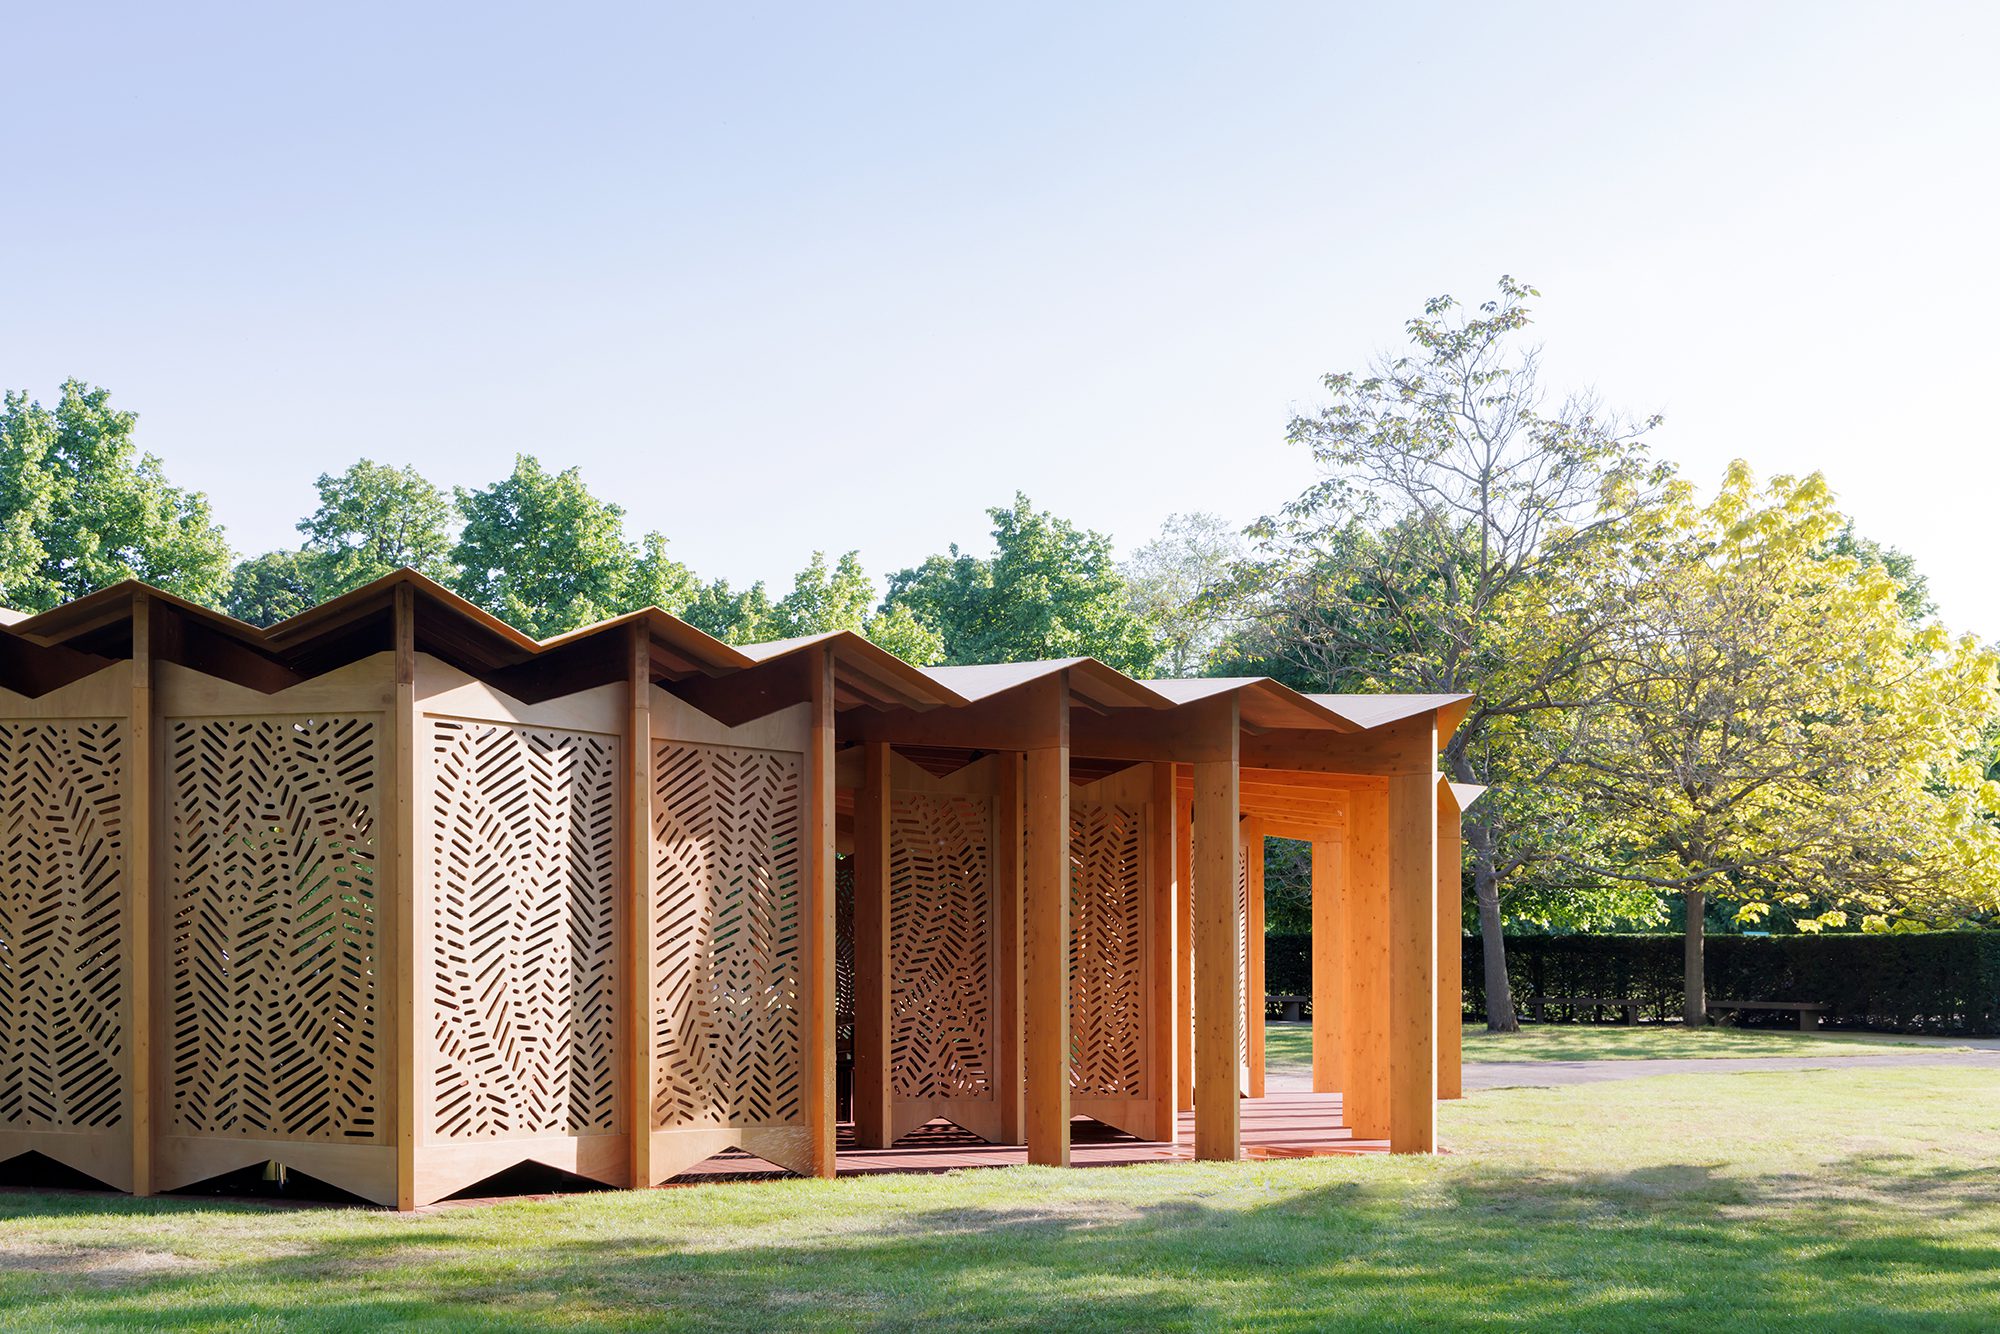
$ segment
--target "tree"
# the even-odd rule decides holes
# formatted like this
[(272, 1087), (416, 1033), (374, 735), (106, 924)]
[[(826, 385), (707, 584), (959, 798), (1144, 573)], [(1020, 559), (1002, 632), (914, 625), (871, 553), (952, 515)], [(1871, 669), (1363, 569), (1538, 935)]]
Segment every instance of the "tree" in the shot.
[(682, 615), (689, 623), (723, 641), (734, 644), (763, 642), (779, 637), (775, 632), (774, 607), (761, 580), (740, 592), (734, 591), (727, 580), (718, 579), (700, 587)]
[(1473, 875), (1491, 1029), (1518, 1027), (1506, 978), (1502, 925), (1514, 902), (1546, 916), (1585, 922), (1648, 907), (1641, 895), (1534, 879), (1592, 833), (1575, 804), (1524, 805), (1557, 768), (1589, 700), (1589, 665), (1606, 640), (1617, 605), (1593, 594), (1621, 565), (1624, 551), (1659, 523), (1672, 474), (1650, 458), (1643, 437), (1651, 421), (1631, 427), (1581, 397), (1552, 403), (1540, 384), (1538, 352), (1519, 343), (1535, 290), (1503, 277), (1498, 297), (1468, 314), (1450, 297), (1434, 298), (1408, 326), (1410, 352), (1378, 361), (1368, 374), (1332, 373), (1322, 381), (1332, 401), (1292, 422), (1290, 438), (1313, 452), (1323, 479), (1254, 530), (1259, 558), (1247, 571), (1262, 622), (1237, 651), (1308, 689), (1475, 693), (1478, 703), (1444, 749), (1442, 767), (1456, 781), (1491, 784), (1501, 796), (1467, 812), (1464, 843)]
[(363, 458), (338, 475), (322, 474), (316, 483), (320, 503), (314, 513), (297, 525), (304, 537), (303, 550), (315, 563), (316, 600), (325, 600), (406, 566), (444, 584), (455, 576), (452, 558), (452, 503), (445, 493), (410, 467), (396, 468)]
[(668, 556), (666, 538), (655, 530), (644, 537), (623, 593), (622, 609), (629, 612), (652, 605), (677, 616), (683, 614), (694, 601), (700, 590), (699, 582), (688, 566)]
[(1880, 558), (1858, 551), (1821, 477), (1776, 477), (1762, 491), (1739, 461), (1711, 503), (1679, 505), (1669, 536), (1636, 563), (1623, 591), (1635, 612), (1598, 668), (1607, 707), (1595, 713), (1574, 758), (1576, 778), (1609, 832), (1606, 853), (1592, 869), (1686, 900), (1686, 1020), (1706, 1021), (1702, 923), (1710, 897), (1733, 902), (1737, 921), (1756, 922), (1785, 910), (1804, 931), (1859, 922), (1864, 929), (1886, 929), (1896, 917), (1939, 923), (2000, 905), (2000, 790), (1985, 779), (1979, 746), (1999, 716), (1993, 653), (1910, 614), (1909, 589)]
[(1232, 610), (1229, 596), (1237, 587), (1235, 573), (1246, 552), (1238, 532), (1218, 516), (1204, 513), (1169, 515), (1159, 534), (1119, 568), (1128, 589), (1130, 611), (1139, 621), (1152, 627), (1162, 671), (1170, 677), (1198, 676), (1225, 639)]
[(110, 407), (108, 391), (73, 379), (65, 382), (53, 411), (15, 391), (0, 398), (0, 602), (20, 610), (41, 611), (131, 577), (197, 602), (219, 606), (228, 587), (231, 559), (222, 528), (213, 523), (207, 496), (170, 485), (156, 456), (139, 453), (133, 440), (137, 415)]
[(615, 614), (623, 606), (626, 587), (639, 556), (622, 536), (623, 509), (592, 496), (576, 467), (551, 475), (531, 455), (519, 454), (511, 475), (484, 489), (456, 489), (463, 527), (452, 557), (459, 568), (455, 583), (460, 594), (531, 635), (545, 638)]
[(943, 660), (943, 641), (937, 633), (922, 623), (908, 607), (898, 604), (885, 607), (869, 618), (862, 631), (870, 641), (910, 663), (920, 666), (935, 665)]
[(1131, 611), (1129, 592), (1113, 562), (1110, 538), (1035, 509), (1025, 494), (1017, 494), (1011, 507), (992, 509), (994, 553), (990, 558), (966, 555), (956, 546), (890, 578), (884, 612), (902, 609), (938, 639), (943, 662), (961, 664), (1091, 656), (1140, 677), (1152, 672), (1159, 653), (1148, 626)]
[(224, 609), (232, 616), (258, 626), (269, 626), (304, 611), (323, 600), (320, 594), (320, 569), (314, 557), (296, 550), (278, 550), (239, 562), (234, 569)]
[(861, 632), (875, 598), (874, 585), (862, 569), (857, 551), (846, 552), (834, 567), (829, 568), (823, 552), (815, 551), (808, 566), (795, 577), (793, 590), (774, 606), (771, 621), (774, 638), (789, 638), (842, 630)]

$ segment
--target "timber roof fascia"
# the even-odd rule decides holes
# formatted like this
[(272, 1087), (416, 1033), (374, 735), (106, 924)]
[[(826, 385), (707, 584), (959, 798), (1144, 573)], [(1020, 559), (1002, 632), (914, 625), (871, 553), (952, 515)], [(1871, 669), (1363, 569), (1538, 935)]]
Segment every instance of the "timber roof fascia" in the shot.
[(1075, 657), (1014, 663), (980, 664), (926, 668), (927, 677), (948, 687), (970, 703), (1013, 691), (1062, 673), (1067, 673), (1072, 694), (1098, 708), (1170, 709), (1178, 702), (1154, 689), (1151, 683), (1140, 681), (1091, 657)]
[(737, 646), (737, 650), (754, 665), (772, 662), (820, 647), (832, 648), (837, 682), (870, 706), (878, 708), (903, 708), (921, 712), (940, 706), (959, 707), (971, 701), (924, 671), (853, 631), (843, 630)]

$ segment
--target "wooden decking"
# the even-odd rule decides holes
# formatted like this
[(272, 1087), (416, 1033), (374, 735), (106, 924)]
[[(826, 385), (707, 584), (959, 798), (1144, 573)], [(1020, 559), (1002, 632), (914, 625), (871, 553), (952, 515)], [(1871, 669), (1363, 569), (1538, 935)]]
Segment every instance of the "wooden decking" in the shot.
[[(1246, 1158), (1257, 1159), (1386, 1152), (1387, 1140), (1357, 1140), (1341, 1122), (1341, 1095), (1277, 1090), (1262, 1098), (1242, 1101), (1242, 1141)], [(862, 1149), (854, 1143), (851, 1124), (841, 1124), (836, 1173), (851, 1176), (902, 1172), (935, 1173), (967, 1168), (1025, 1165), (1026, 1147), (989, 1144), (945, 1121), (933, 1121), (887, 1149)], [(1193, 1113), (1182, 1112), (1175, 1143), (1140, 1140), (1084, 1118), (1072, 1123), (1072, 1166), (1114, 1166), (1192, 1158)], [(710, 1159), (674, 1180), (677, 1184), (718, 1179), (756, 1179), (785, 1175), (761, 1160), (734, 1150)]]

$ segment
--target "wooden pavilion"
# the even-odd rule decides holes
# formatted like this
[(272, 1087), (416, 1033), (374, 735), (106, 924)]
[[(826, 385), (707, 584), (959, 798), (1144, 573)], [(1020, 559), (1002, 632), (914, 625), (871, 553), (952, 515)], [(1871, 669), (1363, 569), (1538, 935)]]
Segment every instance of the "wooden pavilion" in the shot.
[[(853, 1146), (878, 1151), (941, 1119), (1037, 1163), (1068, 1164), (1078, 1117), (1205, 1159), (1245, 1154), (1245, 1100), (1263, 1098), (1262, 839), (1300, 838), (1313, 844), (1315, 1090), (1350, 1135), (1408, 1153), (1435, 1148), (1434, 1100), (1458, 1095), (1459, 809), (1474, 793), (1439, 781), (1435, 754), (1467, 707), (1463, 696), (1305, 696), (1268, 680), (1136, 681), (1090, 659), (920, 670), (851, 633), (732, 648), (655, 609), (538, 642), (404, 570), (264, 631), (133, 582), (0, 627), (0, 1161), (32, 1151), (138, 1195), (170, 1190), (272, 1160), (383, 1205), (412, 1209), (529, 1162), (617, 1185), (653, 1186), (730, 1152), (810, 1176), (843, 1171), (835, 1070), (851, 1052)], [(851, 873), (851, 911), (837, 912), (836, 871)]]

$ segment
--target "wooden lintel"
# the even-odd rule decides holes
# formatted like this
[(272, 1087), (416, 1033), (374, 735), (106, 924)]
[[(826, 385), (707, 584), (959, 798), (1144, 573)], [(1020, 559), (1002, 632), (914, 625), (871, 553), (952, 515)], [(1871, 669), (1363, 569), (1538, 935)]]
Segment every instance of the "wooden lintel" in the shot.
[(1243, 738), (1241, 751), (1244, 768), (1280, 769), (1308, 773), (1366, 776), (1387, 776), (1436, 772), (1436, 711), (1430, 711), (1360, 733), (1346, 734), (1332, 732), (1285, 729)]
[(1194, 764), (1235, 758), (1240, 726), (1235, 695), (1223, 695), (1185, 705), (1172, 710), (1122, 709), (1103, 715), (1074, 715), (1071, 724), (1071, 747), (1076, 756), (1092, 758)]

